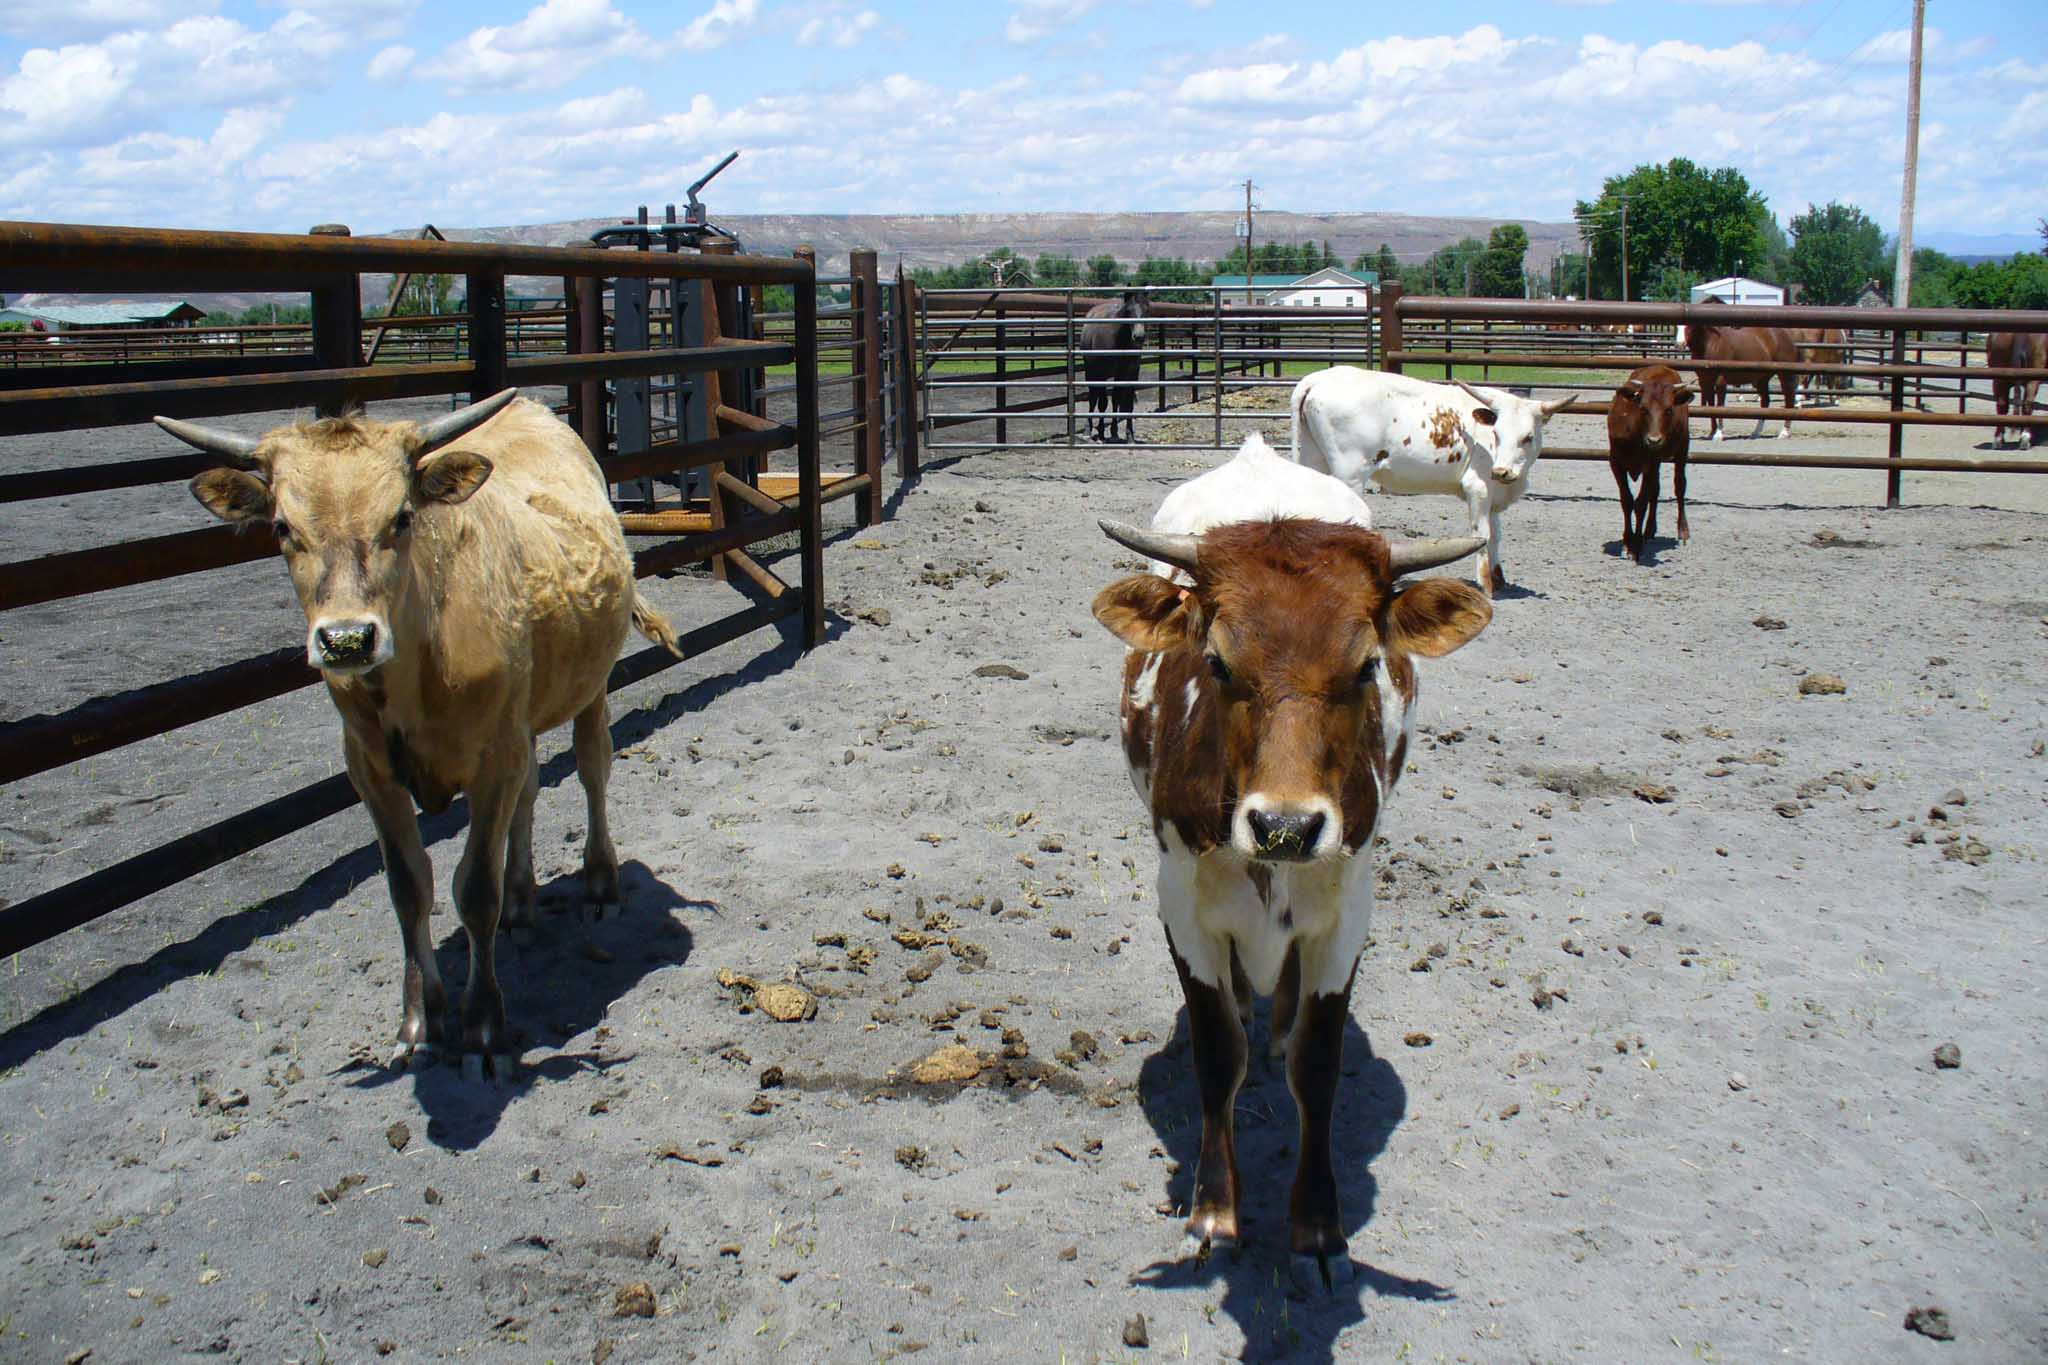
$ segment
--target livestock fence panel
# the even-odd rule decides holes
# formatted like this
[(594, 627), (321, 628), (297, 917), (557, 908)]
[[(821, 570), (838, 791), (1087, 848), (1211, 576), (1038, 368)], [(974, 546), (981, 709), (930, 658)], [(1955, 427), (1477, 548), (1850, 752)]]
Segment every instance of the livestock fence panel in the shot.
[(1241, 290), (1187, 286), (927, 289), (912, 286), (903, 325), (915, 348), (904, 364), (915, 369), (915, 391), (904, 398), (916, 405), (921, 449), (937, 453), (1059, 446), (1073, 448), (1087, 440), (1089, 382), (1083, 376), (1088, 309), (1104, 299), (1137, 292), (1147, 298), (1144, 343), (1125, 349), (1095, 349), (1092, 355), (1135, 360), (1138, 378), (1099, 380), (1092, 388), (1153, 394), (1151, 410), (1126, 413), (1135, 426), (1208, 419), (1209, 441), (1143, 442), (1164, 449), (1212, 450), (1226, 445), (1226, 425), (1269, 419), (1270, 411), (1249, 410), (1229, 401), (1234, 394), (1291, 386), (1301, 374), (1332, 364), (1372, 365), (1377, 354), (1374, 309), (1247, 305)]
[[(1738, 453), (1693, 449), (1689, 464), (1884, 470), (1887, 507), (1900, 506), (1904, 472), (2045, 473), (2048, 462), (2013, 459), (1974, 460), (1905, 455), (1905, 434), (1909, 429), (2010, 427), (2036, 431), (2048, 425), (2048, 414), (1999, 414), (1989, 409), (1990, 391), (1973, 385), (1997, 379), (2048, 379), (2048, 370), (1972, 366), (1949, 338), (1989, 332), (2048, 332), (2048, 311), (1708, 305), (1664, 303), (1572, 302), (1408, 296), (1392, 282), (1380, 292), (1382, 366), (1393, 373), (1417, 370), (1420, 377), (1481, 367), (1520, 374), (1521, 385), (1532, 391), (1576, 396), (1568, 412), (1604, 416), (1619, 377), (1639, 365), (1657, 363), (1696, 373), (1756, 371), (1758, 362), (1699, 359), (1661, 339), (1661, 330), (1708, 322), (1718, 326), (1832, 328), (1883, 339), (1883, 361), (1801, 359), (1789, 368), (1804, 380), (1813, 374), (1875, 381), (1883, 406), (1693, 406), (1692, 416), (1705, 419), (1802, 421), (1886, 426), (1887, 455), (1863, 457)], [(1623, 334), (1652, 345), (1613, 344), (1566, 353), (1534, 348), (1495, 350), (1489, 340), (1527, 341), (1529, 331), (1554, 324), (1644, 329)], [(1958, 388), (1923, 392), (1919, 398), (1957, 396), (1958, 412), (1922, 411), (1908, 385), (1922, 380), (1954, 381)], [(1544, 459), (1606, 461), (1606, 449), (1545, 446)], [(1956, 363), (1923, 360), (1936, 350), (1956, 355)], [(1585, 372), (1620, 372), (1612, 380)], [(1907, 360), (1916, 347), (1923, 361)]]
[[(818, 392), (819, 311), (810, 260), (358, 238), (338, 229), (306, 237), (0, 222), (0, 291), (310, 293), (313, 313), (303, 353), (207, 354), (37, 373), (34, 383), (0, 383), (0, 435), (111, 428), (165, 416), (193, 419), (309, 405), (326, 416), (369, 401), (457, 394), (476, 401), (509, 386), (567, 386), (567, 413), (613, 484), (704, 471), (720, 493), (710, 524), (636, 530), (664, 538), (636, 547), (635, 572), (643, 577), (706, 561), (737, 565), (755, 585), (740, 608), (681, 637), (690, 656), (799, 615), (804, 647), (820, 643), (824, 627)], [(0, 784), (44, 773), (310, 685), (319, 679), (295, 646), (0, 725)], [(0, 956), (10, 955), (343, 809), (356, 797), (339, 773), (0, 911)], [(0, 564), (0, 610), (59, 601), (260, 559), (277, 551), (271, 534), (216, 527)], [(461, 355), (367, 364), (360, 276), (381, 272), (465, 275), (469, 291), (460, 326)], [(193, 453), (0, 475), (0, 504), (187, 480), (216, 461)], [(621, 387), (664, 376), (717, 376), (693, 425), (620, 426)], [(616, 325), (621, 287), (630, 307), (644, 281), (665, 281), (673, 299), (694, 299), (702, 326), (641, 335)], [(508, 277), (560, 280), (559, 342), (523, 332), (505, 306)], [(795, 297), (786, 339), (755, 339), (736, 325), (745, 290), (786, 285)], [(777, 367), (790, 367), (794, 422), (770, 420), (742, 395)], [(794, 533), (799, 538), (800, 585), (792, 588), (746, 553), (752, 545)], [(791, 495), (770, 497), (744, 477), (748, 463), (785, 450), (795, 456)], [(616, 691), (675, 662), (652, 646), (618, 661), (609, 684)]]

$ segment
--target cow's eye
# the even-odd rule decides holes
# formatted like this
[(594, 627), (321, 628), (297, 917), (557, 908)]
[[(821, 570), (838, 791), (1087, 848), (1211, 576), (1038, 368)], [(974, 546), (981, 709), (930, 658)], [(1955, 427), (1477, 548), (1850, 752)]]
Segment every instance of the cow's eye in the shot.
[(1375, 681), (1379, 664), (1379, 657), (1375, 656), (1368, 659), (1360, 669), (1356, 679), (1356, 686), (1362, 690), (1371, 686)]
[(274, 536), (281, 545), (288, 544), (292, 537), (291, 527), (287, 521), (281, 517), (275, 519), (273, 523)]
[(1232, 678), (1230, 670), (1219, 654), (1211, 652), (1206, 656), (1208, 665), (1211, 672), (1219, 681), (1228, 684)]
[(391, 528), (391, 533), (394, 539), (405, 535), (411, 528), (413, 521), (413, 511), (409, 506), (401, 508), (394, 519)]

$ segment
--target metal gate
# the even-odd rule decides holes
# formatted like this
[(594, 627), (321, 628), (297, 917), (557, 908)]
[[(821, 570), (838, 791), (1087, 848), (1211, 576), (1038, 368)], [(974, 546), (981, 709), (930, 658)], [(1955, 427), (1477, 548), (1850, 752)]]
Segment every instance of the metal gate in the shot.
[[(1034, 447), (1091, 445), (1081, 340), (1090, 307), (1128, 292), (1146, 295), (1146, 334), (1142, 346), (1094, 354), (1137, 358), (1139, 378), (1104, 382), (1100, 387), (1138, 392), (1131, 416), (1142, 444), (1158, 449), (1207, 451), (1233, 446), (1241, 434), (1226, 428), (1273, 421), (1274, 407), (1231, 398), (1260, 390), (1287, 389), (1309, 371), (1337, 364), (1376, 365), (1377, 327), (1374, 309), (1275, 306), (1248, 302), (1242, 289), (1174, 287), (914, 290), (918, 428), (924, 449), (935, 454)], [(1205, 440), (1145, 440), (1144, 431), (1171, 422), (1196, 424)]]

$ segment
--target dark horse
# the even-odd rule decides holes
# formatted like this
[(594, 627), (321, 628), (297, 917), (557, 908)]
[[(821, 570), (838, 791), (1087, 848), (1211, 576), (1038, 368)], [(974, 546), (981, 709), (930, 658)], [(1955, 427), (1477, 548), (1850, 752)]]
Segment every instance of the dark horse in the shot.
[(1136, 352), (1145, 345), (1147, 308), (1144, 293), (1128, 290), (1119, 299), (1102, 301), (1089, 309), (1080, 337), (1084, 375), (1088, 388), (1089, 438), (1117, 444), (1117, 418), (1123, 418), (1125, 443), (1135, 443), (1135, 423), (1132, 414), (1136, 399), (1135, 382), (1141, 373), (1141, 358)]

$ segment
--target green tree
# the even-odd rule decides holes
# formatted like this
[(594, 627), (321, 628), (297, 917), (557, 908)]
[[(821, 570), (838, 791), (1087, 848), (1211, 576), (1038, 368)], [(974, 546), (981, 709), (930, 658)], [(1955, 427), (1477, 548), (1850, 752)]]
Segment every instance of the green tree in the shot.
[(1382, 282), (1401, 278), (1401, 268), (1398, 260), (1387, 244), (1382, 243), (1376, 252), (1362, 253), (1351, 262), (1351, 268), (1356, 271), (1371, 271), (1377, 273)]
[(1462, 296), (1468, 293), (1468, 280), (1476, 279), (1477, 264), (1487, 251), (1486, 243), (1475, 237), (1467, 237), (1456, 243), (1440, 248), (1418, 267), (1403, 276), (1403, 284), (1415, 293), (1444, 296)]
[(1479, 297), (1520, 297), (1524, 296), (1523, 262), (1529, 243), (1528, 233), (1520, 225), (1511, 223), (1498, 226), (1491, 233), (1485, 249), (1474, 262), (1471, 293)]
[(1124, 270), (1113, 255), (1101, 254), (1089, 258), (1086, 265), (1087, 284), (1097, 287), (1108, 287), (1124, 283)]
[(1824, 206), (1810, 208), (1790, 221), (1792, 241), (1790, 280), (1804, 286), (1804, 302), (1823, 305), (1851, 304), (1867, 280), (1887, 277), (1889, 270), (1884, 233), (1860, 208), (1832, 201)]
[(1987, 262), (1965, 268), (1954, 275), (1952, 286), (1956, 304), (1968, 308), (2023, 309), (2048, 309), (2048, 254), (2024, 253), (2001, 262)]
[(1962, 263), (1936, 249), (1922, 247), (1913, 252), (1912, 292), (1909, 307), (1943, 308), (1960, 306), (1956, 300), (1955, 285), (1957, 277), (1965, 268)]
[(391, 306), (395, 316), (437, 315), (453, 311), (452, 302), (456, 277), (449, 274), (414, 274), (408, 281), (405, 288)]
[(1626, 201), (1631, 297), (1642, 298), (1645, 287), (1641, 263), (1665, 263), (1712, 278), (1764, 265), (1770, 244), (1765, 225), (1771, 220), (1764, 200), (1734, 167), (1707, 170), (1682, 157), (1661, 165), (1641, 165), (1624, 175), (1608, 177), (1597, 200), (1577, 202), (1575, 213), (1585, 227), (1592, 245), (1594, 291), (1603, 297), (1620, 297), (1623, 205)]
[(1037, 285), (1049, 288), (1080, 285), (1082, 281), (1082, 268), (1072, 255), (1041, 253), (1032, 264), (1032, 279)]

